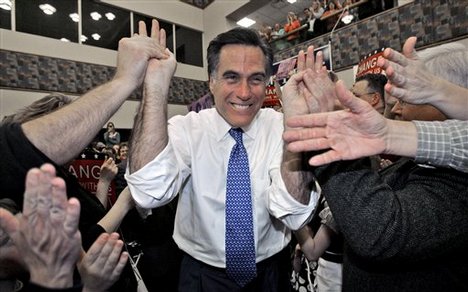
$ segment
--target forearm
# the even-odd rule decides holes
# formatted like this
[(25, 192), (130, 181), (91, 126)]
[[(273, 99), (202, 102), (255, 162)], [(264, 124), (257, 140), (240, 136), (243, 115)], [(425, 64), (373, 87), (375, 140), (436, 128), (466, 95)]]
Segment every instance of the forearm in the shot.
[(167, 117), (167, 92), (145, 86), (144, 91), (144, 97), (137, 114), (130, 144), (129, 165), (129, 173), (132, 174), (154, 159), (166, 146), (168, 142)]
[(386, 147), (385, 148), (384, 153), (389, 154), (408, 157), (415, 157), (417, 149), (418, 142), (418, 138), (416, 128), (414, 124), (410, 122), (391, 120), (387, 119), (388, 132), (384, 138)]
[(309, 203), (310, 195), (311, 192), (314, 188), (315, 184), (315, 180), (312, 172), (307, 164), (307, 160), (302, 153), (294, 153), (284, 149), (283, 155), (283, 159), (281, 165), (281, 176), (290, 195), (297, 201), (305, 205)]
[(107, 201), (109, 187), (111, 183), (111, 181), (103, 180), (104, 179), (99, 179), (96, 190), (96, 196), (101, 203), (104, 207), (105, 208), (107, 208)]
[(458, 86), (443, 79), (438, 79), (434, 85), (435, 90), (436, 88), (436, 93), (429, 97), (428, 102), (440, 110), (449, 118), (453, 119), (468, 120), (468, 89)]
[(116, 231), (123, 219), (131, 208), (132, 206), (129, 204), (120, 203), (118, 199), (115, 204), (108, 212), (98, 223), (107, 233), (110, 233)]
[(68, 162), (81, 152), (90, 142), (96, 135), (103, 125), (117, 110), (136, 87), (125, 80), (115, 79), (105, 84), (100, 86), (84, 95), (70, 104), (56, 111), (49, 114), (28, 122), (22, 125), (23, 131), (32, 144), (57, 164), (61, 165)]
[(316, 260), (321, 256), (330, 245), (333, 231), (326, 226), (322, 224), (315, 235), (315, 237), (310, 227), (306, 226), (295, 232), (295, 235), (301, 247), (301, 249), (304, 254), (309, 261)]

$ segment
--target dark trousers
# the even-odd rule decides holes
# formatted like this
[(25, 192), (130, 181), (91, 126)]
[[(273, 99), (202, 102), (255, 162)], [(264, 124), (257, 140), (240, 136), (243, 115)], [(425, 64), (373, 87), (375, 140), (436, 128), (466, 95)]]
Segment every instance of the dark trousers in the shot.
[(241, 287), (227, 276), (225, 269), (211, 266), (195, 259), (187, 254), (184, 254), (181, 265), (179, 285), (179, 292), (260, 292), (286, 292), (290, 291), (290, 283), (289, 279), (291, 270), (290, 253), (289, 246), (277, 254), (257, 264), (257, 277), (244, 287)]

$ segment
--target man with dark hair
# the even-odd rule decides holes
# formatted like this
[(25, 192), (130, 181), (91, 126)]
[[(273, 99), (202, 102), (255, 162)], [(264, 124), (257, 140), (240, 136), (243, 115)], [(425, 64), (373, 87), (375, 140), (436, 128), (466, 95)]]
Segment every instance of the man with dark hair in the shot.
[(383, 114), (385, 109), (385, 101), (384, 96), (385, 92), (384, 87), (387, 82), (387, 78), (382, 74), (366, 74), (357, 78), (351, 90), (355, 96), (362, 99), (366, 101), (374, 107), (379, 113)]
[[(151, 60), (145, 78), (143, 99), (137, 115), (130, 145), (129, 166), (125, 175), (136, 203), (145, 208), (154, 208), (168, 203), (178, 195), (178, 204), (173, 238), (184, 253), (180, 274), (179, 291), (289, 291), (289, 251), (288, 244), (291, 238), (291, 229), (298, 229), (310, 219), (320, 192), (309, 172), (305, 171), (300, 155), (283, 150), (283, 115), (271, 109), (261, 109), (265, 95), (265, 87), (271, 73), (273, 56), (271, 49), (253, 29), (235, 28), (211, 40), (207, 51), (209, 86), (215, 101), (215, 108), (174, 117), (167, 121), (167, 97), (170, 81), (174, 73), (176, 63), (173, 55), (167, 60)], [(299, 73), (286, 84), (283, 93), (296, 100), (305, 100), (305, 95), (300, 84), (305, 73)], [(308, 60), (302, 51), (297, 62), (302, 71), (314, 64), (313, 53), (308, 54)], [(296, 107), (289, 107), (285, 115), (293, 114), (304, 105), (300, 101)], [(317, 70), (322, 69), (321, 58), (317, 59)]]

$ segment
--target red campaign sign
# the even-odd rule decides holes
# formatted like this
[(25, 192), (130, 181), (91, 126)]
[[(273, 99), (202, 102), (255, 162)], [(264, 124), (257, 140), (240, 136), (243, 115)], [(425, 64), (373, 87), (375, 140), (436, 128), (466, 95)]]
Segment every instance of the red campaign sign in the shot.
[(375, 51), (367, 56), (367, 57), (363, 58), (358, 65), (357, 73), (356, 74), (356, 78), (367, 74), (382, 74), (383, 70), (379, 67), (377, 65), (377, 61), (379, 57), (383, 55), (384, 48), (383, 48), (379, 51)]
[[(100, 168), (104, 161), (100, 156), (96, 155), (96, 158), (92, 155), (81, 154), (81, 156), (73, 161), (68, 168), (69, 172), (73, 175), (78, 179), (80, 185), (85, 189), (91, 193), (95, 195), (100, 175)], [(113, 180), (109, 187), (108, 195), (113, 205), (116, 200), (115, 188), (115, 184)]]
[(281, 102), (278, 97), (274, 84), (271, 83), (266, 86), (265, 98), (262, 107), (281, 107)]

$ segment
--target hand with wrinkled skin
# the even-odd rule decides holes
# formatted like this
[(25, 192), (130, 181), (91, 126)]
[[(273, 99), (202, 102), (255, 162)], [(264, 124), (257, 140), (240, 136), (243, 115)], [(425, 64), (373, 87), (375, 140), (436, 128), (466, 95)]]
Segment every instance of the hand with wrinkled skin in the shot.
[(119, 238), (118, 233), (106, 234), (108, 233), (102, 233), (96, 240), (87, 252), (82, 254), (82, 258), (78, 266), (83, 285), (83, 292), (96, 292), (107, 291), (118, 279), (124, 268), (129, 256), (127, 252), (121, 253), (123, 246), (123, 242)]
[(415, 50), (416, 37), (410, 37), (406, 41), (403, 47), (402, 54), (389, 48), (384, 51), (383, 58), (379, 58), (377, 65), (384, 69), (388, 79), (385, 89), (390, 95), (409, 103), (416, 104), (431, 104), (440, 110), (446, 115), (451, 118), (458, 119), (468, 119), (468, 111), (465, 110), (468, 105), (468, 89), (463, 88), (440, 78), (430, 73), (418, 56)]
[(334, 100), (334, 83), (328, 78), (328, 74), (325, 67), (322, 65), (323, 61), (323, 52), (317, 52), (317, 58), (315, 58), (313, 45), (307, 49), (307, 55), (301, 50), (298, 55), (297, 66), (298, 72), (291, 77), (286, 84), (283, 90), (283, 111), (286, 118), (298, 115), (330, 110), (333, 108), (331, 104)]
[(20, 252), (30, 274), (30, 282), (49, 288), (68, 288), (73, 286), (73, 271), (80, 254), (81, 246), (81, 235), (78, 229), (78, 225), (80, 213), (80, 204), (76, 198), (67, 199), (65, 183), (63, 179), (56, 177), (55, 168), (50, 164), (44, 164), (40, 169), (34, 168), (27, 172), (24, 199), (23, 212), (14, 216), (4, 209), (0, 209), (0, 226), (10, 237)]
[(312, 157), (309, 161), (309, 165), (321, 165), (340, 160), (345, 160), (359, 158), (381, 153), (385, 150), (386, 146), (385, 136), (388, 132), (386, 119), (381, 115), (368, 103), (352, 95), (350, 91), (346, 89), (343, 82), (339, 81), (336, 86), (336, 93), (340, 102), (349, 109), (338, 111), (304, 115), (290, 118), (286, 122), (288, 126), (291, 130), (285, 132), (283, 136), (289, 151), (296, 152), (312, 151), (330, 149), (324, 153)]

